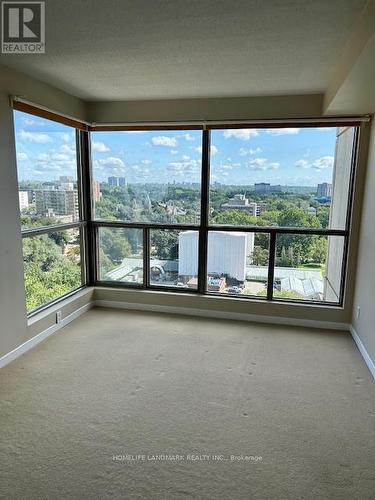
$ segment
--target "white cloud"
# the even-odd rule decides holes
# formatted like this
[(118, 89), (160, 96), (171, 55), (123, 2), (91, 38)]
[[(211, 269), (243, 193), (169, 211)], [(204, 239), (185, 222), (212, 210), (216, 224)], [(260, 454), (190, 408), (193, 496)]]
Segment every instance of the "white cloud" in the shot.
[(75, 157), (72, 157), (71, 153), (65, 153), (50, 151), (50, 152), (38, 154), (37, 158), (37, 163), (41, 166), (48, 171), (51, 170), (70, 170), (76, 167), (76, 161)]
[(73, 155), (75, 156), (76, 154), (76, 150), (74, 146), (73, 145), (63, 144), (61, 146), (59, 151), (62, 153)]
[(305, 159), (301, 159), (297, 161), (296, 160), (295, 165), (296, 167), (303, 168), (305, 169), (310, 168), (311, 162)]
[(182, 160), (186, 161), (190, 160), (190, 157), (186, 155), (183, 155), (182, 158)]
[(179, 154), (178, 153), (178, 151), (176, 150), (170, 150), (170, 154), (175, 155)]
[(23, 130), (21, 130), (19, 135), (22, 140), (25, 140), (33, 143), (44, 144), (52, 142), (52, 138), (47, 134), (41, 133), (32, 132), (28, 132)]
[(96, 160), (99, 165), (107, 167), (123, 169), (125, 166), (124, 162), (119, 158), (117, 157), (107, 157), (107, 158)]
[(67, 133), (63, 133), (61, 137), (64, 142), (70, 142), (74, 137), (74, 133), (71, 134)]
[(240, 156), (245, 156), (258, 154), (262, 153), (262, 149), (258, 147), (254, 149), (249, 148), (251, 149), (240, 148), (239, 153)]
[(314, 129), (320, 132), (331, 132), (337, 129), (334, 127), (317, 127)]
[(52, 160), (55, 161), (64, 161), (62, 162), (68, 161), (70, 160), (70, 156), (68, 154), (60, 153), (56, 153), (52, 155)]
[(324, 156), (312, 161), (305, 159), (301, 159), (295, 162), (295, 166), (299, 168), (308, 169), (313, 169), (319, 172), (319, 171), (324, 170), (330, 168), (332, 168), (334, 163), (334, 157), (332, 156)]
[(220, 166), (218, 170), (230, 170), (234, 168), (242, 166), (241, 165), (241, 163), (228, 163), (220, 165)]
[(185, 175), (196, 175), (200, 173), (200, 161), (192, 159), (187, 160), (179, 162), (172, 162), (168, 165), (167, 169), (175, 174), (180, 176)]
[(25, 153), (21, 152), (17, 154), (17, 159), (20, 161), (24, 161), (28, 160), (28, 155)]
[(271, 170), (277, 170), (280, 168), (280, 164), (277, 162), (270, 162), (265, 158), (256, 158), (252, 160), (251, 160), (247, 163), (247, 167), (252, 170), (262, 171)]
[[(211, 156), (215, 156), (218, 152), (218, 148), (214, 145), (212, 145), (211, 144), (210, 149)], [(195, 152), (196, 151), (201, 154), (202, 152), (202, 147), (200, 146), (196, 148), (195, 147)]]
[(152, 163), (152, 161), (148, 159), (145, 159), (141, 160), (141, 163), (144, 165), (148, 165)]
[(258, 131), (255, 129), (229, 129), (224, 131), (223, 136), (226, 138), (231, 138), (231, 137), (246, 141), (253, 137), (255, 137), (259, 135)]
[(162, 146), (175, 147), (179, 144), (178, 143), (175, 137), (160, 136), (156, 136), (151, 139), (152, 144), (156, 146)]
[(184, 140), (190, 141), (194, 141), (195, 139), (191, 134), (187, 133), (183, 136), (186, 139)]
[(107, 152), (110, 150), (108, 146), (102, 142), (97, 142), (93, 141), (92, 144), (92, 150), (95, 152)]
[(42, 153), (37, 156), (37, 160), (40, 162), (46, 162), (50, 160), (50, 155), (46, 153)]
[(26, 118), (23, 119), (23, 122), (24, 126), (28, 127), (29, 126), (45, 126), (46, 124), (46, 122), (42, 120), (37, 120), (26, 117)]
[(275, 136), (290, 135), (296, 135), (299, 133), (300, 129), (301, 128), (294, 128), (291, 127), (287, 128), (280, 128), (268, 129), (266, 132), (267, 134)]

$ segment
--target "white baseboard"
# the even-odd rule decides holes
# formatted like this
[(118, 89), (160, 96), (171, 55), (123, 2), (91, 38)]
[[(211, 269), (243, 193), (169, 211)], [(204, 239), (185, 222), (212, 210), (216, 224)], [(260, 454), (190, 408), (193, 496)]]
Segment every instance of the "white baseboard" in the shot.
[(62, 321), (51, 326), (42, 332), (36, 335), (5, 355), (0, 358), (0, 368), (5, 366), (36, 346), (47, 338), (51, 335), (59, 330), (74, 320), (93, 307), (93, 303), (89, 302), (72, 313), (64, 318)]
[(225, 319), (270, 324), (274, 324), (315, 328), (324, 329), (349, 331), (349, 324), (345, 323), (331, 322), (315, 320), (291, 318), (275, 316), (258, 315), (245, 313), (241, 313), (222, 311), (213, 311), (205, 309), (201, 309), (160, 305), (150, 304), (132, 303), (119, 301), (103, 300), (94, 300), (94, 306), (98, 307), (114, 308), (118, 309), (146, 311), (195, 316), (220, 319)]
[(375, 364), (374, 362), (368, 353), (358, 334), (352, 325), (350, 327), (350, 331), (353, 339), (359, 350), (365, 362), (371, 373), (375, 380)]

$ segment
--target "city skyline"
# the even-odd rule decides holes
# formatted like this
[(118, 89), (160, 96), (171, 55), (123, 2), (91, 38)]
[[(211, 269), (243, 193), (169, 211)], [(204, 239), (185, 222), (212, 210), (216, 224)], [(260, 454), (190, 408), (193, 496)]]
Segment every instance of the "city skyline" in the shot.
[[(332, 176), (336, 136), (336, 129), (332, 127), (316, 128), (290, 128), (271, 129), (240, 129), (212, 130), (211, 135), (211, 183), (245, 186), (261, 182), (291, 186), (315, 186), (319, 183), (332, 181)], [(93, 177), (100, 182), (106, 182), (110, 176), (125, 177), (128, 184), (199, 182), (201, 166), (201, 131), (193, 130), (177, 131), (152, 131), (92, 132)], [(15, 122), (19, 181), (45, 181), (56, 180), (61, 175), (72, 175), (76, 180), (76, 155), (74, 130), (61, 124), (39, 118), (32, 119), (22, 112), (15, 112)]]

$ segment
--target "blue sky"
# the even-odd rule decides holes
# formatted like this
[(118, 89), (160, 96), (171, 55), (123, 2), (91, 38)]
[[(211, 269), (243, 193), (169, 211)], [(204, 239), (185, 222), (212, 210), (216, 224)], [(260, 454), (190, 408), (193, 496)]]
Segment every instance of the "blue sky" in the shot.
[[(270, 182), (274, 184), (315, 186), (318, 182), (331, 181), (332, 176), (336, 128), (285, 128), (281, 129), (253, 129), (213, 130), (211, 137), (211, 182), (216, 181), (225, 184), (249, 185), (255, 182)], [(94, 179), (106, 182), (108, 175), (124, 176), (129, 183), (140, 182), (156, 182), (164, 184), (175, 181), (198, 182), (200, 178), (201, 154), (201, 131), (98, 132), (92, 133), (92, 146)], [(58, 179), (59, 175), (70, 175), (76, 177), (75, 148), (74, 132), (69, 127), (15, 111), (16, 139), (19, 179), (52, 180)]]

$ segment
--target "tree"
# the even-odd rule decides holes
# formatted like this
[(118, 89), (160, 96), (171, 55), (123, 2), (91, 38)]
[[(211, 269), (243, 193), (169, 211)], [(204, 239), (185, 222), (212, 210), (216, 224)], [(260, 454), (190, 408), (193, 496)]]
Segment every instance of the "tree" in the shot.
[(277, 264), (282, 267), (290, 267), (292, 264), (288, 255), (287, 254), (285, 247), (284, 245), (281, 250), (281, 254), (278, 260), (278, 262)]
[(162, 259), (169, 259), (174, 260), (178, 258), (178, 234), (176, 231), (162, 230), (155, 230), (151, 232), (151, 246), (154, 247), (154, 254), (157, 258)]
[(221, 212), (220, 212), (214, 216), (214, 222), (220, 224), (236, 225), (245, 226), (253, 226), (257, 225), (257, 217), (240, 210), (226, 210)]
[(327, 239), (323, 237), (314, 237), (314, 240), (311, 246), (309, 256), (313, 261), (317, 263), (322, 264), (326, 261), (327, 251)]
[(40, 236), (30, 237), (24, 239), (24, 260), (25, 286), (27, 310), (30, 311), (60, 296), (81, 285), (81, 268), (78, 256), (79, 252), (79, 247), (77, 243), (76, 251), (72, 246), (70, 252), (65, 255), (63, 253), (63, 247), (57, 244), (51, 235), (44, 234)]
[(317, 218), (319, 219), (320, 223), (323, 228), (328, 228), (329, 223), (330, 211), (330, 207), (326, 206), (319, 206), (317, 209)]
[(100, 230), (100, 247), (104, 253), (112, 262), (117, 263), (121, 262), (124, 258), (128, 257), (131, 253), (131, 247), (126, 236), (125, 230), (121, 229), (120, 230), (116, 229), (102, 228)]
[(265, 249), (259, 246), (255, 246), (251, 257), (252, 261), (252, 264), (258, 266), (264, 266), (268, 264), (268, 249)]

